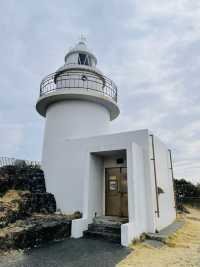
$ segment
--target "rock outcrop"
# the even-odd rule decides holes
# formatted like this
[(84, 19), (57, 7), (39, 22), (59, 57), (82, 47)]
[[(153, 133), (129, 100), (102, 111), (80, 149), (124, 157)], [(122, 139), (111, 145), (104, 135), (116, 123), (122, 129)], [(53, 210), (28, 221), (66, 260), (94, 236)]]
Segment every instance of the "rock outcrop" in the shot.
[(29, 216), (33, 213), (43, 213), (47, 214), (50, 213), (54, 213), (56, 210), (56, 203), (55, 199), (53, 195), (49, 193), (32, 193), (29, 191), (24, 191), (10, 190), (5, 193), (5, 194), (0, 200), (0, 228), (7, 226), (9, 223), (13, 223), (17, 220), (19, 219), (23, 219)]
[(29, 191), (32, 193), (45, 193), (46, 191), (45, 181), (43, 172), (39, 167), (25, 166), (21, 166), (23, 167), (16, 165), (18, 166), (5, 166), (0, 168), (0, 193), (4, 193), (9, 190), (11, 189)]
[(0, 248), (4, 250), (13, 249), (20, 249), (31, 248), (39, 245), (42, 243), (53, 240), (60, 240), (70, 236), (71, 232), (71, 222), (67, 216), (63, 215), (59, 215), (53, 214), (49, 215), (33, 214), (32, 216), (23, 220), (18, 220), (13, 224), (11, 224), (5, 228), (1, 229), (0, 234)]
[(18, 164), (15, 166), (5, 166), (0, 168), (0, 245), (0, 249), (21, 249), (35, 246), (47, 241), (69, 237), (71, 233), (71, 220), (75, 218), (80, 218), (81, 214), (77, 211), (75, 214), (69, 215), (60, 214), (56, 213), (56, 202), (53, 194), (46, 192), (45, 181), (43, 171), (37, 167), (27, 166), (24, 164)]

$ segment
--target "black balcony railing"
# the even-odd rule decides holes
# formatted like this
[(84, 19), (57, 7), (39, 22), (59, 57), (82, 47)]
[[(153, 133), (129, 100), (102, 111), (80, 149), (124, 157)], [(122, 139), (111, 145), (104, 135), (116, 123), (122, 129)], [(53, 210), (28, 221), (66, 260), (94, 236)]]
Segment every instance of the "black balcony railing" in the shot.
[(40, 96), (43, 96), (49, 93), (62, 89), (78, 89), (95, 91), (101, 94), (111, 98), (116, 102), (117, 102), (117, 88), (113, 81), (109, 79), (102, 75), (97, 75), (87, 72), (69, 71), (67, 72), (57, 72), (49, 75), (42, 80), (40, 87)]

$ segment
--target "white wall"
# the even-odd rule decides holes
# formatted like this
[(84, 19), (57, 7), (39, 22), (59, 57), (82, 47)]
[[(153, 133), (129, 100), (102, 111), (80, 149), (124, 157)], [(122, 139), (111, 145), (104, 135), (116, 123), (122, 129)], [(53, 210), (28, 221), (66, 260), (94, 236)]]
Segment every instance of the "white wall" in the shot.
[(69, 140), (62, 138), (56, 138), (52, 144), (49, 140), (49, 145), (44, 145), (44, 148), (42, 164), (45, 174), (46, 182), (48, 191), (54, 193), (57, 201), (58, 207), (59, 208), (68, 213), (78, 210), (87, 215), (88, 214), (89, 188), (91, 188), (90, 171), (90, 153), (103, 151), (118, 150), (130, 149), (133, 141), (141, 145), (144, 149), (145, 171), (145, 180), (148, 181), (148, 170), (149, 166), (148, 155), (148, 130), (143, 130), (141, 131), (131, 132), (93, 137), (78, 139), (73, 139)]
[[(68, 212), (82, 209), (83, 197), (81, 192), (76, 198), (71, 195), (78, 191), (80, 187), (83, 188), (83, 168), (86, 168), (86, 158), (84, 157), (83, 161), (85, 165), (81, 166), (82, 159), (81, 158), (84, 151), (81, 149), (82, 143), (79, 147), (75, 147), (70, 148), (71, 144), (68, 139), (70, 139), (82, 136), (98, 135), (109, 131), (110, 121), (110, 115), (107, 109), (100, 105), (91, 102), (74, 100), (70, 100), (66, 105), (66, 101), (58, 102), (50, 106), (47, 111), (43, 146), (42, 161), (43, 167), (46, 177), (46, 181), (48, 190), (57, 196), (58, 207), (63, 209), (64, 211)], [(70, 198), (73, 203), (68, 203)]]
[(148, 216), (147, 209), (148, 211), (147, 200), (147, 195), (146, 193), (148, 188), (146, 188), (146, 184), (144, 172), (144, 157), (142, 149), (137, 144), (133, 143), (132, 143), (132, 152), (133, 156), (132, 160), (133, 168), (132, 166), (133, 173), (132, 177), (133, 183), (133, 207), (134, 213), (133, 220), (135, 229), (134, 234), (139, 237), (142, 233), (146, 231), (148, 223)]
[(89, 184), (89, 188), (88, 207), (88, 219), (90, 224), (95, 216), (95, 212), (97, 216), (103, 215), (103, 204), (102, 206), (103, 200), (104, 178), (104, 161), (102, 157), (96, 155), (90, 154), (90, 165)]
[[(99, 216), (103, 211), (104, 206), (103, 198), (104, 182), (102, 178), (103, 174), (103, 161), (101, 157), (90, 154), (95, 153), (116, 150), (127, 150), (127, 160), (128, 182), (129, 219), (130, 223), (127, 227), (128, 235), (130, 237), (136, 236), (143, 231), (148, 232), (154, 232), (156, 228), (159, 229), (170, 223), (174, 217), (175, 213), (172, 201), (173, 196), (172, 181), (169, 175), (167, 152), (166, 147), (156, 139), (156, 152), (157, 162), (158, 184), (164, 189), (165, 193), (160, 198), (160, 204), (161, 216), (159, 220), (156, 220), (155, 207), (155, 190), (154, 177), (151, 166), (152, 162), (151, 157), (149, 134), (148, 130), (142, 130), (140, 131), (123, 133), (67, 140), (63, 137), (56, 140), (51, 145), (45, 147), (45, 151), (43, 159), (43, 167), (45, 174), (47, 187), (48, 191), (54, 193), (59, 208), (68, 214), (77, 210), (83, 212), (84, 218), (90, 222), (96, 211)], [(106, 164), (111, 164), (112, 162), (108, 160)]]
[(84, 152), (79, 145), (71, 144), (71, 141), (66, 141), (64, 146), (62, 142), (58, 141), (50, 147), (46, 147), (44, 156), (42, 164), (45, 175), (46, 184), (48, 192), (51, 192), (55, 195), (58, 208), (67, 213), (70, 214), (76, 211), (83, 211), (84, 194), (83, 194), (85, 185), (84, 181), (88, 175), (89, 158)]
[[(156, 170), (157, 182), (157, 186), (163, 189), (164, 193), (163, 194), (159, 194), (158, 199), (160, 215), (158, 218), (156, 215), (156, 229), (159, 230), (165, 227), (174, 221), (176, 217), (175, 205), (174, 196), (173, 185), (172, 174), (170, 168), (170, 163), (169, 152), (167, 148), (158, 138), (154, 136), (155, 158)], [(153, 177), (155, 180), (154, 172), (153, 174), (152, 173)], [(155, 186), (154, 189), (155, 191)]]
[(138, 239), (143, 232), (147, 232), (148, 228), (149, 218), (147, 218), (148, 205), (147, 201), (146, 192), (146, 188), (144, 168), (145, 163), (144, 160), (144, 154), (142, 148), (135, 143), (132, 143), (127, 152), (127, 157), (128, 179), (128, 201), (129, 223), (121, 225), (121, 241), (122, 245), (127, 246), (135, 239)]
[[(46, 145), (51, 145), (54, 140), (63, 141), (67, 139), (105, 134), (109, 132), (110, 122), (110, 115), (108, 110), (104, 107), (98, 104), (92, 102), (77, 100), (73, 100), (67, 101), (61, 101), (50, 105), (48, 109), (47, 108), (44, 141)], [(51, 142), (48, 144), (46, 143)]]

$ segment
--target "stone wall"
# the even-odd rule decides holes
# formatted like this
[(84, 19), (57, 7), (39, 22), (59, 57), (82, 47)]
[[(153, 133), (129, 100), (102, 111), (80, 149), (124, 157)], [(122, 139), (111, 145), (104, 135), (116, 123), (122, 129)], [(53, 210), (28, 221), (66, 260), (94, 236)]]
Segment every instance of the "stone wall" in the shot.
[(56, 214), (56, 201), (53, 194), (46, 192), (46, 189), (44, 175), (42, 170), (36, 167), (21, 165), (17, 165), (15, 166), (5, 166), (0, 168), (0, 249), (12, 249), (33, 247), (49, 240), (62, 239), (71, 236), (71, 220), (80, 216), (79, 212), (73, 215)]
[(45, 193), (46, 189), (44, 175), (42, 170), (38, 168), (30, 166), (5, 166), (0, 168), (0, 193), (4, 193), (8, 190), (12, 189), (21, 190), (27, 190), (31, 192), (32, 193)]

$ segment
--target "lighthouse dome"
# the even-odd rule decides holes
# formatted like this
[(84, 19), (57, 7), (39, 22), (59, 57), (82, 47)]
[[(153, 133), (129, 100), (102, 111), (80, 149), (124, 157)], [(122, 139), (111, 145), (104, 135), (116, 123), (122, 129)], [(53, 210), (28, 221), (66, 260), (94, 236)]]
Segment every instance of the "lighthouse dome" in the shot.
[(73, 48), (69, 50), (65, 57), (65, 63), (66, 65), (71, 64), (75, 64), (89, 66), (91, 67), (96, 66), (97, 62), (97, 60), (94, 54), (87, 48), (86, 41), (82, 39), (73, 47)]

